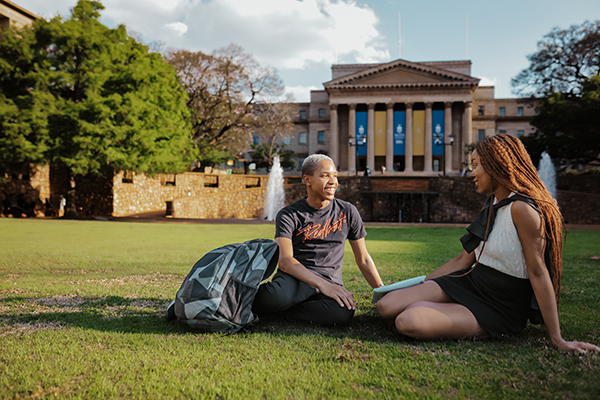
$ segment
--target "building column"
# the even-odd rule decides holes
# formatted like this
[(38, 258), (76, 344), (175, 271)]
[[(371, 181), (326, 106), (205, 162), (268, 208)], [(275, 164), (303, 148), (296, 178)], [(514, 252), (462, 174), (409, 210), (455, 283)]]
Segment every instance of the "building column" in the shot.
[(406, 109), (405, 134), (405, 167), (404, 172), (413, 172), (413, 132), (412, 111), (413, 103), (405, 103)]
[(339, 162), (339, 140), (338, 123), (337, 104), (330, 104), (330, 144), (329, 142), (330, 156), (337, 168)]
[(424, 143), (425, 143), (424, 166), (424, 172), (432, 172), (433, 170), (432, 166), (433, 162), (432, 151), (432, 107), (433, 103), (429, 102), (425, 102), (425, 138)]
[(445, 102), (444, 105), (445, 110), (444, 115), (444, 159), (445, 157), (444, 164), (445, 171), (452, 171), (452, 148), (449, 137), (452, 133), (452, 102)]
[(356, 172), (356, 154), (357, 150), (356, 125), (356, 104), (349, 104), (349, 138), (354, 138), (354, 146), (351, 146), (349, 141), (348, 144), (348, 170), (351, 172)]
[(374, 155), (375, 137), (375, 129), (374, 112), (375, 104), (370, 103), (372, 104), (368, 104), (368, 116), (367, 139), (367, 165), (372, 173), (375, 169), (375, 159)]
[[(462, 145), (464, 149), (473, 143), (472, 138), (472, 102), (470, 101), (465, 102), (465, 106), (463, 118), (463, 126)], [(464, 153), (460, 156), (464, 165), (470, 165), (470, 154), (466, 154), (466, 160)]]
[(387, 111), (386, 118), (387, 116), (386, 127), (386, 163), (385, 167), (389, 172), (393, 172), (394, 150), (394, 112), (393, 108), (395, 103), (386, 103)]

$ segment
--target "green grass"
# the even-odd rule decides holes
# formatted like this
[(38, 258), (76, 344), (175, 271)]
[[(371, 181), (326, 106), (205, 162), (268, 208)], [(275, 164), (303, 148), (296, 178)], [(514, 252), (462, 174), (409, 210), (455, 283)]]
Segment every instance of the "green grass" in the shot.
[[(350, 248), (346, 247), (345, 284), (354, 294), (360, 306), (350, 326), (331, 328), (289, 321), (271, 320), (257, 322), (253, 333), (233, 335), (191, 333), (178, 323), (166, 323), (162, 313), (191, 267), (205, 252), (225, 244), (274, 236), (274, 225), (224, 225), (127, 223), (121, 222), (0, 219), (0, 398), (144, 398), (268, 399), (391, 398), (494, 398), (499, 399), (596, 398), (600, 396), (600, 355), (559, 352), (551, 347), (544, 327), (529, 325), (522, 334), (491, 341), (418, 341), (399, 336), (390, 322), (380, 320), (370, 302), (371, 291), (354, 264)], [(573, 231), (569, 232), (564, 254), (565, 268), (560, 313), (563, 337), (600, 343), (600, 262), (589, 258), (600, 254), (600, 231)], [(460, 252), (461, 228), (368, 228), (367, 244), (385, 283), (425, 274)]]

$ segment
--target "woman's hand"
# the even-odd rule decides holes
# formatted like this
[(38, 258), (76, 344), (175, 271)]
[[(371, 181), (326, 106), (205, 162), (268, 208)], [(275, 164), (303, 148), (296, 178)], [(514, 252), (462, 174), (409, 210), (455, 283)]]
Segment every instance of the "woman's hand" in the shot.
[(562, 339), (559, 342), (554, 344), (558, 348), (562, 350), (575, 351), (581, 353), (585, 353), (589, 350), (593, 351), (600, 352), (600, 348), (592, 344), (586, 342), (572, 341), (566, 341)]

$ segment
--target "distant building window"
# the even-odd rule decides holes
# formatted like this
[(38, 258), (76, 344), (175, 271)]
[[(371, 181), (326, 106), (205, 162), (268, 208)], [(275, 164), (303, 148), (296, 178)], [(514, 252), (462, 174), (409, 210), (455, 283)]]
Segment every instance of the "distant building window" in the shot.
[(505, 107), (500, 107), (499, 112), (499, 116), (503, 117), (506, 116), (506, 111)]
[(325, 109), (323, 108), (319, 108), (318, 111), (318, 117), (321, 118), (325, 118)]
[(285, 145), (289, 145), (291, 141), (292, 140), (288, 137), (284, 137), (283, 140), (283, 141)]
[(506, 134), (506, 130), (499, 130), (499, 134)]
[(301, 132), (300, 134), (299, 132), (299, 144), (306, 144), (306, 134), (305, 132)]
[(440, 160), (436, 158), (436, 159), (433, 160), (433, 171), (435, 172), (439, 172), (440, 170)]
[(253, 135), (253, 143), (254, 145), (258, 145), (259, 143), (259, 137), (257, 135)]
[(300, 110), (299, 113), (299, 119), (302, 120), (306, 120), (306, 111), (304, 110)]
[(325, 131), (318, 131), (318, 143), (321, 144), (325, 144)]
[(522, 137), (524, 136), (524, 130), (517, 130), (517, 137), (521, 138)]
[(299, 158), (299, 168), (297, 169), (301, 170), (302, 168), (302, 166), (305, 160), (305, 158)]
[(478, 109), (478, 115), (483, 116), (484, 114), (485, 107), (483, 106), (479, 106)]
[(522, 116), (524, 115), (523, 111), (523, 107), (518, 107), (517, 110), (517, 116), (521, 117)]
[(478, 141), (480, 142), (484, 140), (485, 140), (485, 130), (483, 129), (479, 129), (478, 132)]

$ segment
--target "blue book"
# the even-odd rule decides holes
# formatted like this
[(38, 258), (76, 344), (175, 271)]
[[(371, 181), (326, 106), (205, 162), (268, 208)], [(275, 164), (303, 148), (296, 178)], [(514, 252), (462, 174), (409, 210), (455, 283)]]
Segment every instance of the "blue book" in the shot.
[(425, 279), (426, 275), (421, 276), (408, 279), (388, 285), (373, 289), (373, 293), (372, 304), (376, 304), (378, 300), (385, 296), (389, 292), (409, 287), (423, 283)]

